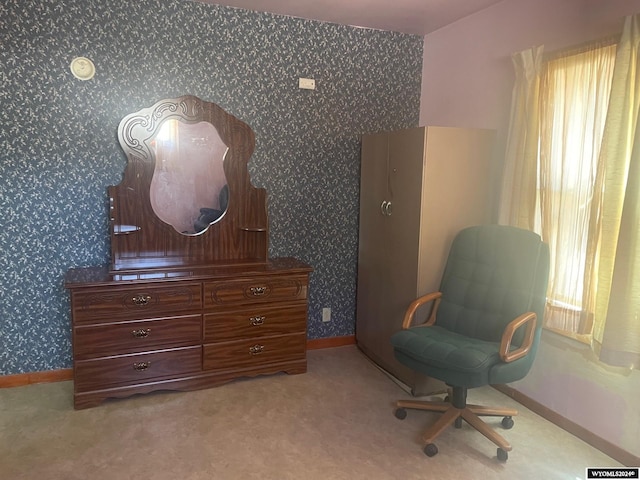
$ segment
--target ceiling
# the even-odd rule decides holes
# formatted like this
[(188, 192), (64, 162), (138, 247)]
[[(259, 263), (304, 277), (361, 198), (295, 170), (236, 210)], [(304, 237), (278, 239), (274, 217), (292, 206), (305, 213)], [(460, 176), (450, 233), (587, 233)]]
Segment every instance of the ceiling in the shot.
[(504, 0), (198, 0), (203, 2), (277, 14), (354, 26), (416, 34), (423, 36), (456, 21)]

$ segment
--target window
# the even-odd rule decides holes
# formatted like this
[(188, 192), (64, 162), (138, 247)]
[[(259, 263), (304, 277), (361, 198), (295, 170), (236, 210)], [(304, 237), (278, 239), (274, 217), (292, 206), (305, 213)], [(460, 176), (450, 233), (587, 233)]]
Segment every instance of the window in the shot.
[(591, 335), (593, 327), (594, 297), (589, 291), (594, 287), (588, 249), (589, 230), (595, 225), (592, 201), (594, 197), (600, 150), (607, 112), (616, 52), (616, 45), (586, 48), (582, 51), (562, 55), (544, 62), (541, 73), (539, 109), (538, 180), (535, 219), (535, 228), (550, 245), (551, 255), (550, 285), (545, 324), (547, 328), (579, 338)]
[(629, 368), (640, 368), (640, 61), (640, 14), (625, 17), (621, 35), (612, 40), (544, 60), (542, 45), (516, 53), (512, 57), (516, 73), (506, 154), (500, 217), (501, 222), (538, 232), (549, 245), (551, 253), (550, 287), (544, 321), (545, 327), (590, 344), (604, 363)]

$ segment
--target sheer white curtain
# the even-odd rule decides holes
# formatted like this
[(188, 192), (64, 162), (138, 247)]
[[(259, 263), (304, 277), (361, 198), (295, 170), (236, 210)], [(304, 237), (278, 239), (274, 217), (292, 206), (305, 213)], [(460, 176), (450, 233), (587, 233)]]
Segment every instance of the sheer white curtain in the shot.
[(500, 222), (532, 230), (534, 229), (537, 191), (539, 126), (539, 109), (540, 79), (543, 57), (543, 47), (539, 46), (511, 55), (516, 77), (515, 84), (513, 89), (509, 131), (505, 157), (505, 169), (500, 212)]
[(599, 162), (603, 188), (599, 192), (603, 235), (597, 245), (601, 259), (597, 266), (598, 276), (598, 285), (596, 301), (596, 323), (593, 335), (597, 345), (601, 345), (600, 358), (611, 365), (640, 368), (640, 127), (638, 121), (640, 110), (640, 13), (626, 18), (616, 57), (609, 111), (607, 117), (601, 154)]

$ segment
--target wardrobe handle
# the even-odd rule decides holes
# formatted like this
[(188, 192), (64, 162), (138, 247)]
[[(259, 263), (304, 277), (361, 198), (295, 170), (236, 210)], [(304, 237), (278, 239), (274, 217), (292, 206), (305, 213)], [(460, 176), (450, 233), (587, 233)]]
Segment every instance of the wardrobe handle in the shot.
[(381, 213), (382, 215), (386, 215), (386, 211), (387, 205), (388, 202), (385, 200), (383, 200), (380, 207)]
[(393, 202), (384, 200), (381, 204), (380, 208), (382, 215), (387, 216), (391, 216), (392, 212), (392, 203)]

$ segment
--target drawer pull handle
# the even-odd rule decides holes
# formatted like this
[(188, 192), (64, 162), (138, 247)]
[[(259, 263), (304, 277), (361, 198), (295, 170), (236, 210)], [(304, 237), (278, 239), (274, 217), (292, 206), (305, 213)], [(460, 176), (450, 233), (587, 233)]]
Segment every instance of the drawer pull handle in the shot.
[(137, 371), (142, 371), (146, 370), (151, 367), (151, 363), (150, 361), (148, 362), (139, 362), (133, 363), (133, 369)]
[(253, 296), (261, 296), (265, 294), (267, 290), (267, 287), (265, 286), (260, 286), (258, 287), (250, 287), (250, 291)]
[(148, 305), (152, 297), (148, 295), (147, 295), (140, 294), (132, 298), (133, 305), (140, 306), (144, 306)]
[(253, 326), (258, 326), (263, 325), (265, 320), (265, 316), (256, 316), (250, 318), (250, 324)]
[(263, 353), (265, 347), (263, 345), (257, 344), (249, 348), (249, 351), (250, 355), (257, 355)]
[(131, 334), (132, 334), (133, 337), (138, 338), (145, 338), (149, 336), (151, 329), (147, 328), (148, 329), (142, 329), (132, 330)]

